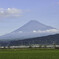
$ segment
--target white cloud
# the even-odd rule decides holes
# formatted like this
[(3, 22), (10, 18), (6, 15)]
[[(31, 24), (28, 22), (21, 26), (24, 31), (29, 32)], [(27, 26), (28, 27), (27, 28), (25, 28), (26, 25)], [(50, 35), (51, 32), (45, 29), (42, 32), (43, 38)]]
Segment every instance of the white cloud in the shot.
[(49, 29), (51, 30), (46, 30), (46, 32), (59, 32), (59, 30), (55, 29)]
[(19, 31), (19, 33), (23, 33), (23, 31)]
[(0, 8), (0, 18), (3, 17), (19, 17), (23, 15), (21, 15), (23, 11), (21, 9), (11, 8), (3, 9), (5, 8)]
[(34, 33), (38, 31), (34, 30), (33, 30)]
[(38, 31), (34, 30), (33, 32), (38, 33), (59, 33), (59, 30), (55, 29), (49, 29), (47, 30), (43, 30), (45, 31), (39, 30)]
[(0, 10), (3, 10), (3, 8), (0, 8)]

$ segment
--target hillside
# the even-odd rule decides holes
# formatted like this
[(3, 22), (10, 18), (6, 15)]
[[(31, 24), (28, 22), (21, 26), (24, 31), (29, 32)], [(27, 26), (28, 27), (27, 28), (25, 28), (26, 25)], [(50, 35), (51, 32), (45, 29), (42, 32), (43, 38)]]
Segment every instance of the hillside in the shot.
[(29, 21), (29, 22), (25, 24), (21, 27), (15, 30), (10, 33), (6, 34), (2, 36), (0, 36), (0, 40), (6, 41), (17, 40), (17, 39), (21, 40), (31, 38), (40, 37), (49, 35), (58, 33), (59, 31), (59, 30), (56, 29), (50, 26), (48, 26), (39, 22), (35, 20), (33, 20)]
[(11, 40), (10, 45), (24, 45), (37, 44), (59, 44), (59, 34), (54, 34), (56, 35), (52, 35), (41, 37), (39, 37), (27, 39), (21, 40), (12, 41)]

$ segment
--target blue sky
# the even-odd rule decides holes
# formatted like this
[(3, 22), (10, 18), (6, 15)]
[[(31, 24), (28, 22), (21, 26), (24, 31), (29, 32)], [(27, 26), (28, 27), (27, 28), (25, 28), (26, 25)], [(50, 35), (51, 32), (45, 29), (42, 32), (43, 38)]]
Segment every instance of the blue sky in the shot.
[(18, 29), (20, 27), (26, 23), (31, 20), (37, 20), (42, 23), (56, 28), (59, 29), (59, 0), (0, 0), (0, 35), (3, 35), (13, 31), (14, 30)]

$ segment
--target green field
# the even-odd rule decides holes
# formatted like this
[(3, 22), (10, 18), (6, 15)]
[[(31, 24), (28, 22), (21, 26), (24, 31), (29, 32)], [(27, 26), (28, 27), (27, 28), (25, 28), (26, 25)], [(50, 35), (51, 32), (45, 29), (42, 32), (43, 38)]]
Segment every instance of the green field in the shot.
[(55, 49), (0, 49), (0, 59), (59, 59), (59, 50)]

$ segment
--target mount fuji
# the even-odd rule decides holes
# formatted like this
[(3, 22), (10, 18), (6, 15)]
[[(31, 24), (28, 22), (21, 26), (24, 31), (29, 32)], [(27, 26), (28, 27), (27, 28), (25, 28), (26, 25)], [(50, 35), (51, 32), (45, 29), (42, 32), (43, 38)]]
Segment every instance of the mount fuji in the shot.
[(35, 20), (32, 20), (30, 21), (21, 27), (14, 31), (5, 35), (1, 36), (0, 35), (0, 40), (4, 41), (17, 40), (21, 40), (31, 38), (40, 37), (54, 34), (59, 33), (59, 29), (58, 31), (57, 29), (43, 24)]
[(32, 20), (26, 24), (13, 32), (22, 32), (20, 31), (27, 32), (31, 32), (35, 30), (38, 31), (39, 30), (43, 30), (54, 29), (53, 27), (47, 26), (35, 20)]

